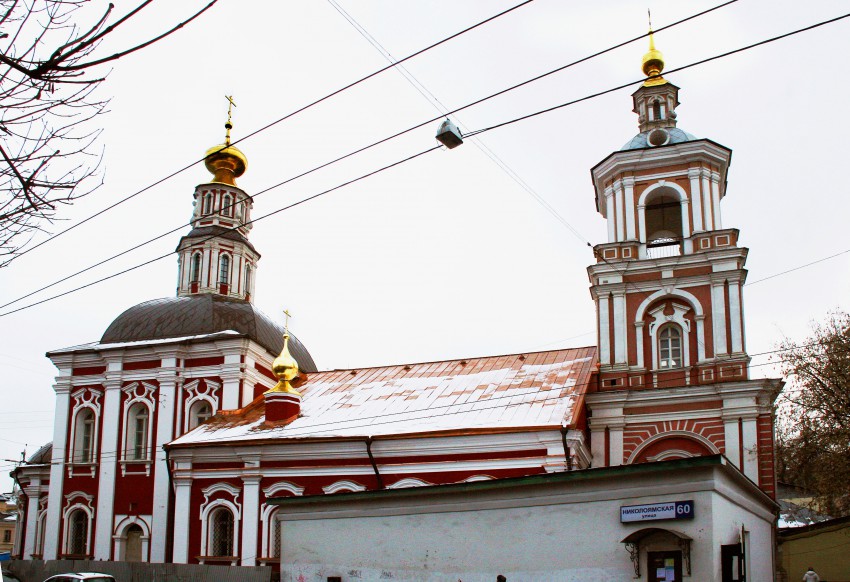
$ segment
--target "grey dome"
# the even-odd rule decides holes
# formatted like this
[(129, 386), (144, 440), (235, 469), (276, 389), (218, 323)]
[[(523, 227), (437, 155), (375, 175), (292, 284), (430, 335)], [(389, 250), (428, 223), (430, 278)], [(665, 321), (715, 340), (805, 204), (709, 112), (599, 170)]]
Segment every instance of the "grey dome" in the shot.
[[(651, 146), (648, 142), (648, 135), (654, 130), (650, 130), (638, 134), (623, 146), (620, 151), (640, 149), (649, 148), (658, 146)], [(669, 141), (663, 145), (668, 145), (697, 140), (698, 138), (678, 128), (663, 128), (669, 133)]]
[[(271, 354), (277, 355), (283, 347), (283, 329), (249, 302), (213, 294), (199, 294), (187, 297), (176, 297), (157, 299), (144, 302), (127, 309), (112, 322), (101, 338), (101, 343), (115, 343), (165, 339), (210, 334), (232, 330), (259, 343)], [(290, 334), (290, 351), (299, 364), (300, 369), (308, 373), (317, 371), (315, 363), (307, 350), (299, 340)]]

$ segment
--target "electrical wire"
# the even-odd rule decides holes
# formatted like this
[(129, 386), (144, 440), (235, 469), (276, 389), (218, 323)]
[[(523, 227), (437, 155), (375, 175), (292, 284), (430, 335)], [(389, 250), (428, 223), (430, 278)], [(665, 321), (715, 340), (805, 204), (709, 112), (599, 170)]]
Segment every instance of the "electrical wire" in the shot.
[[(289, 183), (401, 136), (448, 116), (472, 107), (542, 79), (646, 37), (650, 33), (646, 33), (592, 54), (477, 100), (422, 122), (301, 173), (279, 183), (275, 187)], [(174, 233), (192, 224), (191, 220), (146, 241), (139, 243), (80, 270), (59, 279), (4, 304), (0, 305), (0, 309), (7, 307), (68, 280)], [(542, 205), (588, 246), (593, 246), (552, 207), (517, 175), (514, 179)], [(655, 32), (672, 28), (738, 1), (738, 0), (729, 1), (674, 22), (658, 29)], [(268, 188), (253, 195), (254, 199), (273, 188)], [(188, 168), (198, 162), (193, 162)]]
[[(847, 14), (749, 45), (673, 69), (670, 73), (690, 68), (732, 55), (826, 25), (850, 17), (849, 13)], [(625, 84), (551, 107), (475, 131), (468, 135), (476, 135), (506, 126), (557, 110), (637, 84), (644, 82), (643, 78)], [(0, 313), (1, 317), (24, 310), (92, 286), (160, 260), (172, 255), (173, 251), (119, 272), (67, 291), (4, 313)], [(344, 184), (312, 196), (272, 212), (252, 221), (254, 222), (288, 209), (394, 166), (439, 148), (439, 146), (424, 151), (399, 162), (390, 165), (350, 181)], [(211, 236), (207, 240), (223, 236), (220, 234)], [(226, 231), (227, 233), (240, 227), (235, 227)], [(278, 186), (274, 186), (262, 191), (264, 192)]]
[[(204, 242), (221, 237), (246, 225), (253, 224), (287, 210), (375, 175), (442, 148), (438, 145), (419, 152), (401, 160), (394, 162), (333, 187), (248, 221), (239, 226), (228, 229), (222, 233), (211, 235), (197, 242)], [(118, 272), (52, 296), (0, 314), (3, 317), (45, 303), (98, 284), (172, 256), (175, 252), (171, 251)], [(268, 189), (277, 187), (273, 186)]]
[[(181, 168), (145, 187), (125, 197), (69, 227), (18, 253), (16, 259), (50, 242), (131, 199), (180, 174), (198, 163), (203, 162), (206, 156)], [(239, 139), (232, 142), (232, 146), (239, 144), (267, 130), (288, 119), (305, 111), (394, 67), (395, 65), (391, 64), (365, 76), (291, 112), (276, 120), (269, 123)], [(398, 61), (398, 63), (403, 63), (477, 28), (532, 2), (534, 0), (525, 0), (518, 4), (413, 53)]]

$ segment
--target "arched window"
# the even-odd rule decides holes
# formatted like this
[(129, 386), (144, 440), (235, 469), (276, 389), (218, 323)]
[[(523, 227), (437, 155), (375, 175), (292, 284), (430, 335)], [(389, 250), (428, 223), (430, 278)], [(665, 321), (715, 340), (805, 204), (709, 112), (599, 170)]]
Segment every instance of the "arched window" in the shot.
[(77, 413), (75, 422), (72, 460), (77, 463), (90, 463), (94, 462), (95, 418), (94, 412), (89, 408), (83, 408)]
[(128, 411), (126, 433), (126, 445), (125, 458), (128, 460), (148, 460), (148, 452), (149, 411), (147, 406), (137, 401)]
[(234, 518), (232, 513), (227, 507), (219, 507), (212, 511), (209, 518), (208, 532), (209, 540), (207, 545), (210, 556), (234, 556)]
[(202, 214), (207, 215), (212, 212), (212, 202), (213, 198), (211, 193), (206, 193), (203, 199)]
[(671, 325), (664, 326), (658, 335), (659, 349), (659, 369), (670, 369), (682, 367), (682, 333), (680, 328), (676, 325)]
[(245, 280), (244, 287), (246, 296), (251, 293), (251, 283), (252, 269), (250, 265), (246, 265), (245, 270)]
[(39, 512), (37, 519), (35, 542), (35, 555), (41, 556), (43, 555), (45, 538), (46, 518), (46, 509)]
[(661, 103), (659, 100), (655, 100), (652, 105), (653, 119), (658, 120), (662, 119), (662, 114)]
[(212, 416), (212, 408), (209, 402), (205, 400), (199, 400), (191, 405), (189, 415), (189, 430), (193, 429), (203, 423)]
[(222, 199), (221, 215), (229, 217), (233, 216), (233, 199), (230, 194), (225, 194)]
[(191, 282), (196, 283), (200, 282), (201, 268), (201, 264), (202, 260), (201, 253), (195, 253), (192, 257), (190, 277), (191, 278)]
[(82, 556), (88, 554), (88, 516), (84, 510), (80, 509), (76, 509), (69, 514), (68, 518), (69, 522), (67, 548), (66, 554)]
[(229, 255), (223, 254), (220, 256), (219, 273), (219, 284), (227, 284), (229, 280), (230, 260)]
[(665, 255), (663, 250), (658, 250), (651, 254), (651, 258), (658, 258), (662, 256), (680, 255), (683, 237), (682, 204), (677, 194), (669, 189), (660, 189), (653, 192), (648, 199), (645, 208), (645, 223), (646, 241), (648, 249), (660, 247), (670, 247)]

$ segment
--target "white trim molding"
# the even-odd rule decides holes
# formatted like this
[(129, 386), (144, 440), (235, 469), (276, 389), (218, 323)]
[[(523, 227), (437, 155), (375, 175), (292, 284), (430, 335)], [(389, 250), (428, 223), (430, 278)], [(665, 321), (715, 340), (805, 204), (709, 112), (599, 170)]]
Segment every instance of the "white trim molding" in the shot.
[(332, 494), (342, 492), (356, 492), (365, 491), (366, 487), (353, 481), (347, 480), (341, 480), (322, 488), (325, 494)]
[(387, 486), (387, 489), (396, 489), (417, 487), (426, 486), (432, 485), (432, 483), (419, 479), (415, 478), (411, 478), (407, 477), (409, 478), (404, 478), (392, 484)]

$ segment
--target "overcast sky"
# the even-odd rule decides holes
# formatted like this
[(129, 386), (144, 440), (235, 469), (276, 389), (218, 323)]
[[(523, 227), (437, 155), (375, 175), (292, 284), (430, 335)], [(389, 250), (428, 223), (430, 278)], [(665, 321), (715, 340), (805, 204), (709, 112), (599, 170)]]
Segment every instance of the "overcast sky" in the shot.
[[(284, 307), (292, 312), (291, 330), (308, 347), (320, 370), (523, 352), (595, 344), (594, 313), (585, 269), (594, 259), (587, 245), (605, 242), (606, 226), (596, 210), (589, 169), (638, 133), (630, 95), (636, 86), (480, 135), (454, 150), (439, 150), (255, 224), (250, 238), (262, 255), (257, 274), (256, 306), (280, 322)], [(800, 338), (831, 309), (847, 308), (850, 253), (756, 284), (763, 278), (850, 249), (847, 164), (850, 19), (666, 77), (680, 87), (679, 128), (733, 149), (722, 224), (741, 229), (740, 244), (749, 248), (749, 286), (745, 288), (747, 347), (751, 355), (771, 351), (783, 337)], [(205, 149), (223, 141), (227, 94), (235, 97), (233, 138), (237, 139), (387, 64), (385, 59), (327, 0), (251, 3), (221, 0), (201, 19), (162, 42), (115, 64), (100, 96), (111, 97), (110, 113), (101, 117), (105, 186), (62, 213), (55, 232), (201, 158)], [(406, 63), (405, 68), (447, 108), (455, 108), (645, 32), (647, 3), (619, 1), (577, 2), (539, 0)], [(113, 318), (137, 302), (176, 294), (176, 257), (171, 257), (88, 289), (0, 319), (1, 459), (16, 459), (25, 445), (29, 455), (52, 437), (54, 367), (44, 356), (45, 351), (98, 340)], [(250, 162), (238, 185), (251, 195), (332, 159), (439, 114), (434, 105), (396, 71), (389, 71), (238, 144)], [(193, 187), (210, 178), (201, 163), (0, 270), (0, 301), (5, 302), (185, 222), (191, 217)], [(847, 2), (744, 0), (655, 36), (670, 69), (848, 12)], [(493, 0), (408, 2), (336, 0), (367, 32), (399, 59), (517, 3)], [(643, 40), (451, 117), (470, 132), (641, 78)], [(358, 157), (255, 197), (256, 217), (434, 146), (436, 122)], [(102, 52), (154, 34), (184, 15), (173, 2), (159, 2)], [(61, 291), (174, 250), (178, 233), (54, 289)], [(649, 0), (656, 29), (720, 2)], [(0, 489), (11, 489), (8, 461), (0, 461)], [(525, 189), (485, 153), (486, 147), (527, 185)], [(553, 208), (578, 234), (542, 206), (535, 195)], [(778, 373), (765, 365), (753, 368), (754, 376)], [(202, 3), (185, 1), (178, 7), (187, 14)], [(766, 364), (768, 356), (755, 356), (753, 365)], [(130, 6), (118, 1), (119, 14)]]

